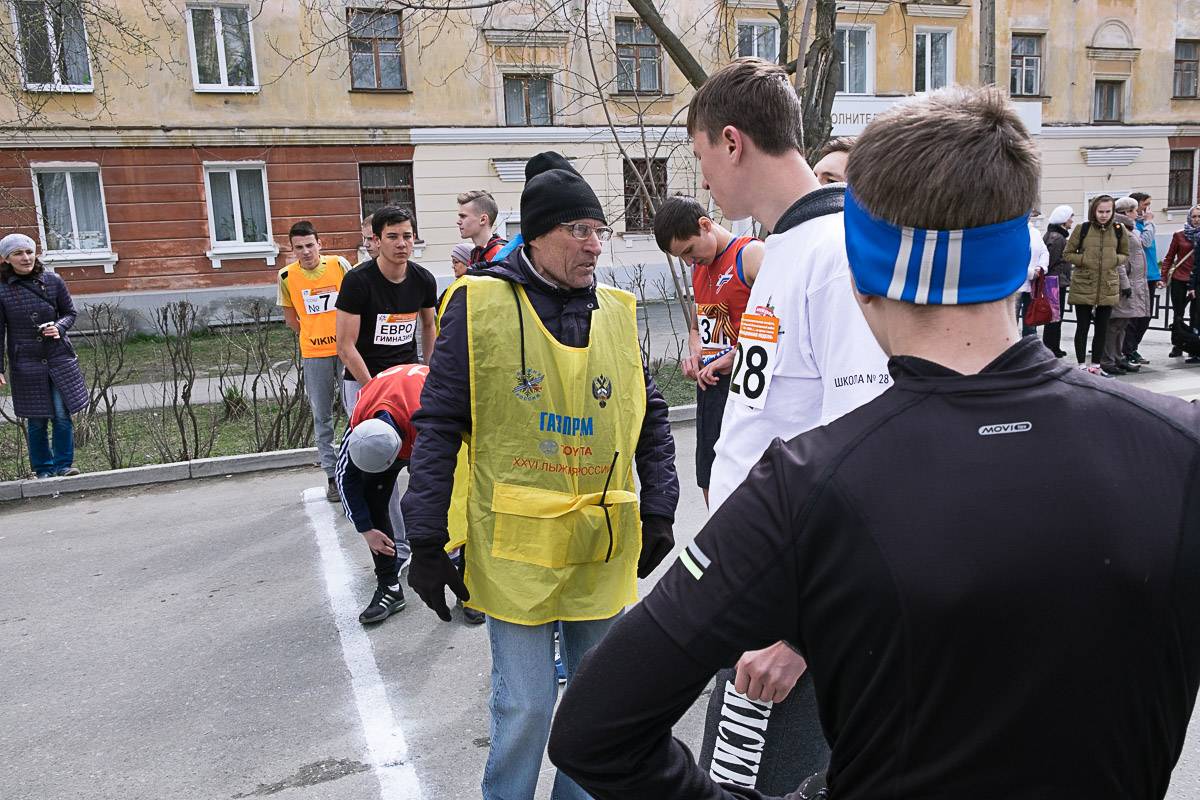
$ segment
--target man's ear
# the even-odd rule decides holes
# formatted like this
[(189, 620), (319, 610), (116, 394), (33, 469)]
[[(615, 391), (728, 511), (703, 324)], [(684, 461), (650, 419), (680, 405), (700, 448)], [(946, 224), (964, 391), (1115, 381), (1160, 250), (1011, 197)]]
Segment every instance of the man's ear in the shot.
[(699, 230), (702, 235), (709, 233), (712, 229), (713, 223), (711, 219), (707, 217), (699, 217), (698, 224)]
[(732, 161), (737, 164), (745, 151), (746, 141), (743, 133), (735, 127), (731, 125), (726, 125), (721, 132), (721, 144), (724, 148)]

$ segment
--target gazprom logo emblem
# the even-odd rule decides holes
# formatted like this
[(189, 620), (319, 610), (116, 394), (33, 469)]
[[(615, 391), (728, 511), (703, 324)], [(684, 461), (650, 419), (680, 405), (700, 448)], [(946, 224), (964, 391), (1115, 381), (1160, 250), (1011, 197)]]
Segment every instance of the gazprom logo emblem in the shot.
[(1031, 431), (1033, 427), (1032, 423), (1028, 421), (992, 424), (981, 426), (978, 430), (979, 436), (987, 436), (1007, 434), (1024, 433)]

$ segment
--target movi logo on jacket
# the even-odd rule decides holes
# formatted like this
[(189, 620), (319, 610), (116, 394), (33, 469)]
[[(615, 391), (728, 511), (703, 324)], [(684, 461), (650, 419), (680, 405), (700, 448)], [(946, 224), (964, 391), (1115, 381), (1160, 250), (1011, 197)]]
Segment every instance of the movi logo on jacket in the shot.
[(979, 436), (985, 436), (1009, 434), (1029, 432), (1033, 427), (1031, 422), (1027, 421), (992, 424), (981, 426), (978, 430)]

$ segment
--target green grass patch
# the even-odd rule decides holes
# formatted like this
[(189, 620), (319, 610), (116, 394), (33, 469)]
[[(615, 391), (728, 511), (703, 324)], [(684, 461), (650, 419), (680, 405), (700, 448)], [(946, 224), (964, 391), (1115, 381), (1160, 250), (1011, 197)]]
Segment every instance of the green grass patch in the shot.
[[(158, 464), (175, 459), (163, 459), (162, 448), (163, 441), (172, 443), (176, 451), (180, 448), (179, 437), (172, 413), (154, 409), (116, 413), (114, 430), (121, 467), (131, 467)], [(201, 437), (206, 438), (210, 429), (215, 425), (215, 436), (209, 457), (248, 454), (276, 448), (262, 446), (268, 438), (268, 427), (278, 407), (265, 404), (260, 407), (258, 431), (251, 411), (234, 418), (226, 417), (223, 405), (195, 406)], [(98, 420), (90, 426), (76, 418), (76, 465), (83, 473), (113, 469), (106, 454), (107, 438), (102, 421)], [(0, 425), (0, 480), (28, 479), (30, 473), (26, 444), (20, 426), (3, 421)], [(289, 447), (308, 447), (314, 444), (311, 429), (311, 415), (306, 404), (297, 412), (304, 423), (304, 433)], [(341, 416), (334, 422), (339, 433), (345, 429), (345, 417)]]
[[(243, 364), (247, 354), (255, 344), (250, 333), (239, 325), (227, 328), (209, 329), (193, 334), (190, 339), (194, 363), (198, 377), (216, 377), (223, 363)], [(167, 353), (165, 336), (139, 334), (126, 339), (124, 363), (116, 385), (156, 383), (170, 380), (170, 364)], [(269, 323), (266, 334), (269, 357), (273, 363), (290, 360), (297, 345), (296, 335), (281, 322)], [(72, 340), (78, 355), (81, 368), (85, 376), (92, 376), (97, 354), (96, 343), (91, 337), (73, 336)]]

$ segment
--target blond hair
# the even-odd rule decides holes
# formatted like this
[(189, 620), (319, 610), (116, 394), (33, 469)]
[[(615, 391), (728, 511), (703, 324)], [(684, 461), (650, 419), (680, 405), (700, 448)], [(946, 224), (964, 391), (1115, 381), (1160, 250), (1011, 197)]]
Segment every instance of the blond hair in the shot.
[(489, 225), (494, 225), (498, 215), (498, 206), (493, 196), (487, 190), (471, 190), (457, 195), (457, 205), (473, 204), (476, 211), (487, 216)]
[(1039, 200), (1040, 158), (1037, 148), (1006, 95), (995, 87), (973, 88), (954, 86), (905, 101), (877, 115), (855, 142), (848, 159), (847, 181), (861, 205), (873, 214), (896, 225), (935, 230), (954, 230), (994, 224), (1028, 214)]

